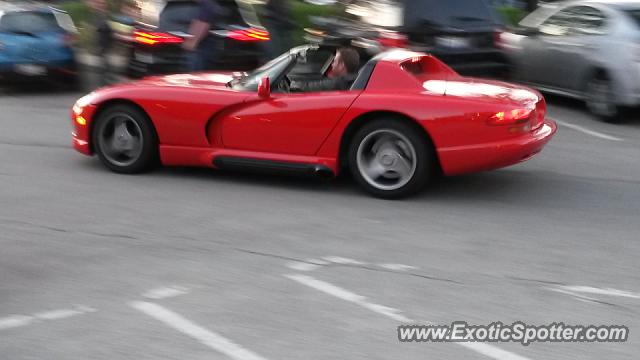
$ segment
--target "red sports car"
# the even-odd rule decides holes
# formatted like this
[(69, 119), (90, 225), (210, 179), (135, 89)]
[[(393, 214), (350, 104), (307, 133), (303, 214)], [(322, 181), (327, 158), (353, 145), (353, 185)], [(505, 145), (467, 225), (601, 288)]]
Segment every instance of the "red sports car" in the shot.
[(223, 169), (244, 169), (295, 172), (330, 177), (336, 176), (343, 170), (348, 170), (362, 187), (373, 195), (385, 198), (403, 197), (419, 191), (434, 174), (454, 175), (499, 168), (527, 160), (539, 152), (557, 130), (555, 123), (545, 119), (546, 107), (543, 97), (535, 90), (506, 83), (462, 77), (431, 55), (403, 50), (388, 51), (366, 60), (349, 90), (335, 91), (293, 92), (289, 85), (294, 81), (323, 78), (336, 52), (336, 47), (310, 45), (296, 48), (250, 73), (218, 73), (184, 74), (154, 77), (100, 89), (78, 100), (72, 111), (73, 143), (76, 150), (88, 156), (96, 153), (107, 168), (120, 173), (138, 173), (159, 164), (170, 166), (199, 166)]

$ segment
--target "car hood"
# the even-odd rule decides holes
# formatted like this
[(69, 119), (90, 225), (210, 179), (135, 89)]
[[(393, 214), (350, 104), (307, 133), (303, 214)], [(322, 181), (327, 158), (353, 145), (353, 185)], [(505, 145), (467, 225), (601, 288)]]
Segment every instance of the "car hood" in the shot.
[(428, 93), (446, 96), (474, 99), (519, 105), (528, 105), (535, 104), (542, 99), (542, 95), (535, 90), (519, 85), (504, 82), (481, 79), (460, 77), (453, 79), (437, 79), (427, 80), (423, 82), (423, 87)]
[(139, 84), (161, 86), (176, 86), (197, 88), (201, 87), (206, 88), (227, 88), (226, 84), (233, 79), (234, 75), (238, 75), (241, 73), (227, 72), (208, 72), (206, 73), (182, 74), (175, 74), (169, 75), (148, 77), (138, 81)]

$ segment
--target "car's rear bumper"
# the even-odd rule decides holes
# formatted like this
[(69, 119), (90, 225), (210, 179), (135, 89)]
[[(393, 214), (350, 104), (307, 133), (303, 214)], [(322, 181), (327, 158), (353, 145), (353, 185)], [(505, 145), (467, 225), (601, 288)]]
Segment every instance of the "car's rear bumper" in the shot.
[(503, 141), (438, 149), (438, 154), (441, 166), (445, 175), (449, 176), (495, 169), (504, 167), (518, 163), (529, 159), (541, 151), (545, 144), (550, 140), (557, 130), (557, 125), (552, 121), (547, 120), (541, 127), (532, 132), (517, 138)]

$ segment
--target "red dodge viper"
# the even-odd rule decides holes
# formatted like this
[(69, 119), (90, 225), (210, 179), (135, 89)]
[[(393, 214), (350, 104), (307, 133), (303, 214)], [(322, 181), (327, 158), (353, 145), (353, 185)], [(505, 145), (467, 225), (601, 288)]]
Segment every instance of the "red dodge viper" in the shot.
[(347, 169), (362, 187), (373, 195), (385, 198), (403, 197), (420, 190), (434, 174), (454, 175), (498, 168), (525, 161), (539, 152), (557, 130), (555, 123), (545, 119), (546, 107), (543, 97), (535, 90), (502, 82), (462, 77), (433, 56), (402, 50), (394, 50), (366, 59), (350, 89), (345, 91), (293, 92), (289, 86), (293, 81), (323, 79), (335, 54), (336, 47), (311, 45), (295, 48), (250, 73), (212, 73), (171, 75), (151, 78), (100, 89), (78, 100), (72, 111), (74, 149), (86, 155), (96, 154), (109, 169), (121, 173), (138, 173), (159, 164), (179, 166), (200, 166), (224, 169), (245, 169), (294, 172), (332, 177)]

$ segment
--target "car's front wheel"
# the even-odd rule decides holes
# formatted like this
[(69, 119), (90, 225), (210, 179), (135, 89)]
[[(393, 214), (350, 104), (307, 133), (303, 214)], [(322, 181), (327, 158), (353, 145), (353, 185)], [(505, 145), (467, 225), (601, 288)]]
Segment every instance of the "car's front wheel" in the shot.
[(158, 154), (158, 142), (150, 121), (144, 112), (132, 106), (124, 104), (120, 104), (109, 107), (100, 113), (93, 129), (92, 137), (95, 150), (103, 164), (114, 172), (130, 174), (144, 172), (157, 164)]
[(372, 121), (358, 130), (352, 139), (349, 149), (349, 167), (354, 178), (366, 191), (378, 197), (392, 199), (405, 197), (415, 193), (422, 189), (428, 181), (434, 167), (434, 154), (432, 148), (423, 134), (413, 126), (395, 119), (380, 119)]

